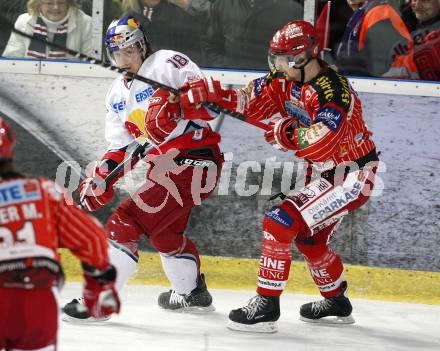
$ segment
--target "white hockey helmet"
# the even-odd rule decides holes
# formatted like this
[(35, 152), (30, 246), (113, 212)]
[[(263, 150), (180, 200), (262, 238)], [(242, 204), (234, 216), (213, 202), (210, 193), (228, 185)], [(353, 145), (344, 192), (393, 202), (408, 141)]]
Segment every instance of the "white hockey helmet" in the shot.
[(112, 21), (107, 30), (105, 38), (105, 44), (108, 57), (114, 65), (115, 63), (113, 52), (123, 49), (135, 44), (137, 45), (144, 59), (151, 53), (150, 44), (144, 32), (141, 24), (133, 16), (125, 16), (124, 18), (118, 19)]

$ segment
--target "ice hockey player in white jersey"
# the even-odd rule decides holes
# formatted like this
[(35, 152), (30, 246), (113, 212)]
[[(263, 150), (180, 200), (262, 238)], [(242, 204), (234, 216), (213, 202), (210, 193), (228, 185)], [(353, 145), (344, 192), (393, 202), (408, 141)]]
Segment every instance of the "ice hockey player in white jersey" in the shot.
[[(200, 259), (195, 243), (184, 235), (192, 209), (212, 194), (217, 183), (223, 162), (223, 156), (219, 149), (220, 135), (209, 128), (207, 121), (212, 119), (211, 112), (202, 108), (192, 111), (182, 110), (178, 100), (166, 90), (154, 87), (141, 81), (121, 75), (113, 83), (106, 97), (107, 112), (105, 134), (109, 146), (89, 177), (80, 184), (80, 201), (89, 211), (93, 211), (109, 202), (114, 194), (113, 186), (117, 178), (105, 190), (96, 185), (125, 159), (128, 145), (138, 138), (146, 138), (156, 147), (144, 159), (150, 166), (147, 171), (145, 183), (130, 197), (123, 201), (109, 218), (106, 225), (110, 242), (110, 260), (118, 269), (117, 289), (121, 287), (135, 270), (138, 259), (138, 241), (145, 234), (160, 255), (164, 271), (171, 284), (172, 289), (159, 295), (158, 302), (160, 307), (170, 310), (182, 310), (213, 311), (212, 298), (206, 287), (204, 275), (200, 273)], [(147, 37), (138, 21), (129, 16), (112, 21), (107, 31), (105, 41), (108, 56), (112, 63), (129, 72), (137, 74), (177, 89), (192, 79), (203, 77), (201, 69), (184, 54), (170, 50), (162, 50), (152, 53)], [(88, 313), (78, 312), (81, 301), (75, 299), (64, 307), (64, 320), (77, 319), (90, 320)]]

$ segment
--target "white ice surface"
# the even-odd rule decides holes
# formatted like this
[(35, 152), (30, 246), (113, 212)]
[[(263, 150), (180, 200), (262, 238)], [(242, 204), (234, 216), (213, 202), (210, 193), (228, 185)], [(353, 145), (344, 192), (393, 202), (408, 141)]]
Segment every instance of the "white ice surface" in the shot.
[[(61, 322), (59, 336), (59, 350), (68, 351), (163, 350), (210, 350), (259, 350), (270, 351), (283, 350), (312, 351), (316, 350), (335, 351), (368, 351), (383, 350), (392, 351), (415, 350), (440, 351), (440, 306), (397, 303), (359, 299), (352, 299), (356, 324), (341, 326), (308, 324), (298, 320), (298, 311), (301, 304), (316, 300), (318, 296), (287, 294), (283, 295), (281, 301), (282, 314), (279, 321), (279, 332), (275, 334), (255, 334), (230, 331), (225, 326), (230, 309), (242, 306), (255, 292), (248, 291), (211, 290), (217, 311), (200, 315), (176, 313), (161, 310), (157, 305), (157, 295), (167, 288), (135, 285), (127, 285), (121, 294), (123, 303), (121, 314), (106, 322), (92, 325), (76, 324)], [(64, 304), (80, 293), (80, 284), (68, 283), (62, 292), (60, 302)]]

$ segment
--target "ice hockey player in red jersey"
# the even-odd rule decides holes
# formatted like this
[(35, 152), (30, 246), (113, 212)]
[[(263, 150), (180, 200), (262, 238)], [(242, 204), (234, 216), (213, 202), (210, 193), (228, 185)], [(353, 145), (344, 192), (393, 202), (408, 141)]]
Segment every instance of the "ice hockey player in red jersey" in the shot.
[(47, 179), (25, 176), (15, 171), (12, 160), (16, 136), (6, 121), (0, 117), (0, 312), (0, 350), (56, 350), (57, 342), (58, 316), (57, 290), (63, 286), (64, 278), (57, 250), (60, 246), (69, 249), (82, 263), (85, 283), (83, 293), (84, 304), (91, 315), (97, 318), (119, 311), (120, 303), (114, 284), (116, 273), (114, 267), (109, 264), (105, 231), (92, 217), (74, 206), (68, 206), (53, 182)]
[[(144, 82), (121, 75), (115, 79), (106, 97), (107, 111), (105, 133), (109, 146), (93, 173), (80, 185), (81, 203), (91, 212), (106, 204), (113, 196), (113, 186), (108, 186), (105, 191), (96, 191), (94, 185), (107, 176), (126, 156), (127, 147), (137, 138), (145, 137), (156, 146), (155, 150), (144, 158), (150, 163), (146, 183), (139, 188), (134, 195), (123, 201), (109, 218), (106, 225), (110, 240), (118, 244), (119, 250), (111, 246), (110, 260), (118, 268), (118, 287), (119, 289), (135, 270), (138, 257), (138, 242), (142, 235), (146, 235), (155, 249), (159, 252), (164, 271), (171, 284), (171, 290), (160, 295), (158, 299), (159, 306), (167, 310), (213, 311), (212, 298), (206, 287), (204, 275), (200, 273), (200, 258), (194, 242), (184, 235), (192, 209), (212, 193), (217, 182), (223, 162), (223, 157), (219, 149), (220, 135), (212, 131), (206, 120), (212, 119), (209, 111), (201, 109), (194, 114), (182, 113), (179, 103), (164, 89), (154, 87)], [(151, 51), (147, 37), (139, 23), (132, 17), (128, 16), (111, 22), (105, 38), (108, 56), (116, 66), (177, 89), (192, 79), (204, 77), (199, 68), (184, 54), (170, 50)], [(76, 312), (78, 301), (74, 300), (64, 307), (64, 313), (73, 318), (85, 319)], [(151, 154), (162, 154), (157, 157), (158, 164)], [(162, 174), (161, 168), (166, 169), (167, 175)]]
[(296, 186), (283, 201), (266, 213), (262, 226), (263, 234), (262, 251), (259, 266), (257, 295), (243, 307), (230, 312), (228, 327), (237, 330), (264, 332), (273, 332), (277, 330), (276, 322), (280, 315), (279, 298), (287, 282), (291, 263), (291, 243), (293, 242), (305, 258), (314, 281), (324, 299), (303, 305), (300, 310), (300, 318), (305, 321), (317, 322), (327, 320), (343, 323), (353, 323), (352, 307), (345, 293), (347, 289), (343, 265), (339, 256), (328, 246), (328, 242), (344, 215), (358, 208), (367, 201), (373, 186), (378, 159), (371, 135), (362, 117), (361, 101), (345, 77), (332, 69), (323, 61), (319, 59), (315, 29), (310, 23), (303, 21), (292, 21), (277, 31), (270, 43), (269, 62), (274, 74), (253, 81), (247, 88), (239, 90), (224, 90), (218, 81), (203, 79), (191, 82), (182, 89), (181, 102), (183, 106), (196, 106), (205, 101), (217, 103), (258, 121), (272, 118), (268, 124), (265, 134), (266, 141), (283, 151), (293, 151), (296, 157), (304, 160), (307, 170), (304, 184)]

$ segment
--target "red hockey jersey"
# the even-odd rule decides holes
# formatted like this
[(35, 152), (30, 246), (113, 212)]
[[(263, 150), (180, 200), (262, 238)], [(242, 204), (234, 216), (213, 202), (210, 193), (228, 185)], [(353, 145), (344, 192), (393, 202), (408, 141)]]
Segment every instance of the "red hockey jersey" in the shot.
[[(31, 288), (41, 286), (41, 275), (37, 272), (45, 270), (61, 275), (61, 270), (58, 265), (59, 257), (56, 251), (58, 247), (69, 248), (82, 262), (103, 270), (109, 263), (107, 250), (106, 233), (102, 226), (90, 216), (75, 206), (67, 205), (61, 193), (57, 191), (56, 186), (52, 181), (40, 178), (32, 178), (19, 177), (10, 179), (0, 179), (0, 285), (5, 286)], [(19, 277), (24, 275), (16, 275), (16, 280), (11, 272), (21, 271), (31, 272), (24, 281), (20, 281)]]
[(252, 92), (245, 114), (250, 119), (263, 120), (279, 114), (284, 118), (294, 118), (297, 123), (292, 137), (296, 148), (295, 156), (312, 162), (318, 170), (323, 171), (330, 169), (346, 161), (354, 161), (366, 155), (376, 147), (370, 137), (371, 133), (363, 120), (361, 102), (345, 77), (327, 66), (324, 62), (321, 61), (322, 70), (315, 78), (303, 85), (296, 82), (289, 82), (284, 78), (277, 78), (269, 82), (266, 77), (261, 78), (253, 81)]

